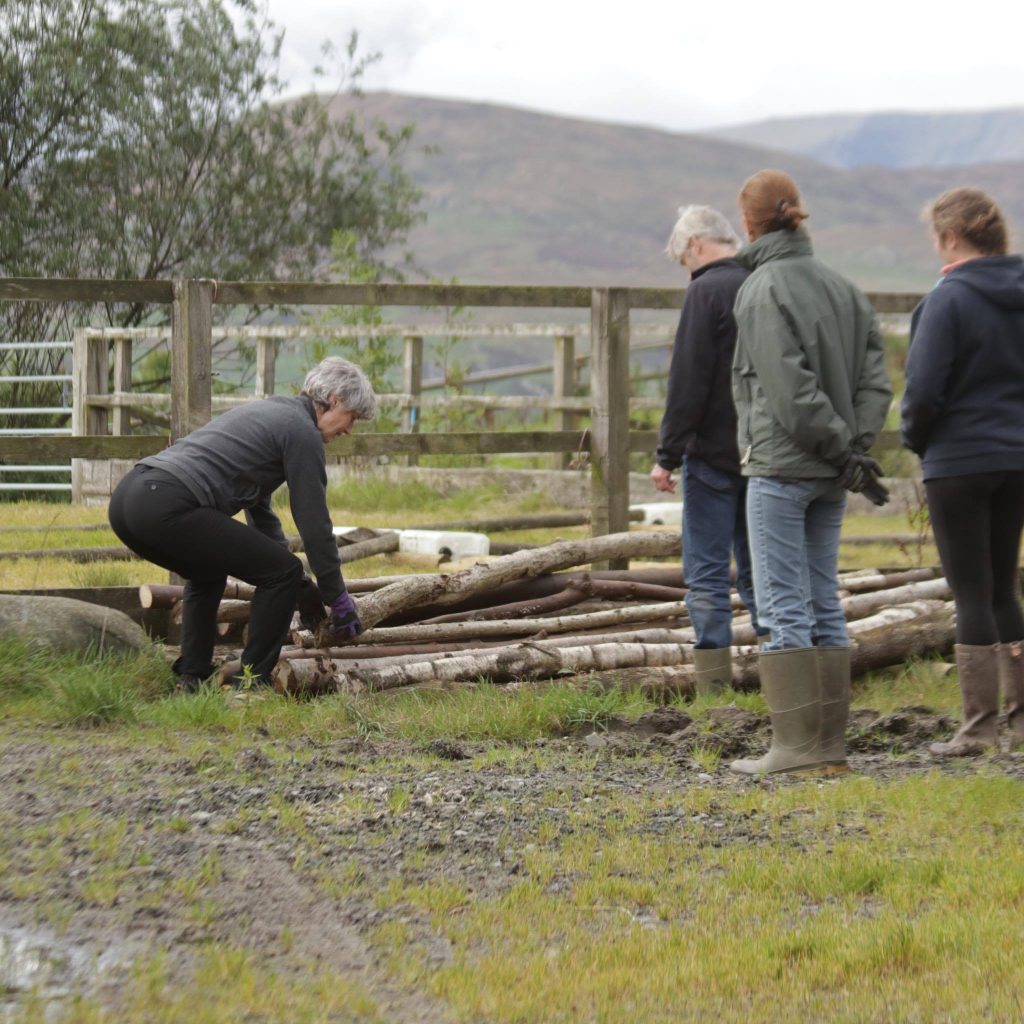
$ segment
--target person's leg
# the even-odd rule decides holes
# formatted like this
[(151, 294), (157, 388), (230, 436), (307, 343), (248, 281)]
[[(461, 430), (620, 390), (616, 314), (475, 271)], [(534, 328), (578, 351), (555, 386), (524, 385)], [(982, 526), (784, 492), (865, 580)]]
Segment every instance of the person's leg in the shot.
[(688, 590), (685, 599), (696, 637), (695, 647), (701, 649), (722, 649), (731, 647), (732, 631), (731, 584), (729, 571), (737, 491), (734, 479), (698, 460), (686, 458), (683, 469), (684, 524), (683, 531), (684, 576)]
[(992, 516), (992, 548), (993, 608), (1000, 640), (998, 655), (998, 670), (1003, 702), (1005, 706), (1011, 749), (1019, 749), (1024, 743), (1024, 620), (1021, 607), (1019, 565), (1021, 535), (1024, 528), (1024, 472), (1006, 473), (1006, 479), (993, 495)]
[(1010, 643), (1024, 640), (1024, 617), (1020, 597), (1020, 575), (1019, 568), (1021, 537), (1024, 530), (1024, 472), (1004, 473), (1004, 479), (991, 496), (991, 571), (993, 591), (993, 613), (1000, 643)]
[(806, 519), (806, 559), (809, 602), (814, 622), (813, 633), (814, 645), (824, 647), (848, 647), (848, 637), (845, 618), (838, 592), (838, 557), (841, 528), (846, 504), (846, 491), (829, 481), (819, 481), (815, 489), (815, 495), (808, 505)]
[(925, 481), (931, 521), (942, 565), (954, 596), (956, 611), (956, 638), (955, 653), (963, 710), (961, 727), (951, 741), (932, 744), (929, 749), (936, 757), (971, 756), (982, 753), (996, 743), (999, 700), (999, 634), (993, 607), (994, 584), (992, 570), (992, 496), (1002, 474), (976, 474)]
[(965, 477), (952, 477), (925, 481), (930, 520), (943, 569), (952, 591), (956, 608), (956, 643), (976, 646), (995, 644), (999, 637), (993, 606), (991, 494), (993, 490), (993, 474), (978, 474)]
[(747, 521), (756, 605), (760, 626), (770, 631), (770, 639), (763, 649), (775, 651), (787, 649), (812, 647), (812, 628), (805, 585), (807, 575), (806, 528), (806, 508), (814, 492), (815, 482), (752, 477), (747, 484)]
[[(143, 557), (195, 582), (188, 629), (183, 625), (183, 651), (188, 650), (189, 664), (179, 662), (181, 671), (193, 670), (199, 675), (212, 658), (216, 608), (223, 591), (223, 578), (229, 575), (256, 586), (250, 615), (249, 639), (241, 660), (264, 683), (276, 662), (292, 614), (302, 575), (301, 562), (286, 548), (256, 530), (212, 508), (198, 507), (186, 487), (160, 471), (139, 474), (118, 500), (112, 518), (116, 517), (119, 536)], [(214, 602), (214, 580), (220, 580), (220, 592)]]
[(767, 630), (759, 622), (754, 591), (752, 566), (747, 525), (746, 500), (747, 482), (745, 478), (740, 478), (740, 485), (737, 492), (733, 530), (733, 554), (736, 566), (737, 592), (751, 616), (751, 623), (756, 635), (767, 637)]

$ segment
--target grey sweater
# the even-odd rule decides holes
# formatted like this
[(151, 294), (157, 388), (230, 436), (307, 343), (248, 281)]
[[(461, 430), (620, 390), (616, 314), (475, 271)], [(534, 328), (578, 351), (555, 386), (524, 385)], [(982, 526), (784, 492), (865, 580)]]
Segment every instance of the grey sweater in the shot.
[(215, 508), (232, 517), (243, 509), (249, 524), (284, 546), (286, 542), (280, 521), (271, 505), (271, 496), (278, 487), (287, 482), (291, 510), (324, 602), (329, 604), (344, 591), (338, 551), (326, 499), (326, 466), (324, 442), (317, 428), (313, 403), (307, 396), (276, 396), (232, 409), (183, 438), (165, 450), (140, 462), (165, 471), (181, 480), (202, 506)]

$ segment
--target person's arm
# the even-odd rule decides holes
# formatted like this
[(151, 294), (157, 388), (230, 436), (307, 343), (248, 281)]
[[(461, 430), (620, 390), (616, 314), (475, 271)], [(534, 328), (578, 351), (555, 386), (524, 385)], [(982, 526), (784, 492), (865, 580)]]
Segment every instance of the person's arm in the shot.
[(656, 462), (662, 469), (673, 470), (681, 465), (688, 445), (696, 433), (704, 417), (714, 376), (716, 353), (713, 346), (716, 327), (716, 309), (710, 289), (694, 283), (687, 292), (677, 330), (668, 378), (666, 406), (661, 425)]
[[(869, 325), (864, 359), (853, 399), (857, 431), (853, 443), (854, 451), (864, 453), (869, 450), (884, 425), (892, 400), (892, 387), (885, 361), (884, 340), (873, 310), (866, 308), (862, 311), (869, 319)], [(865, 298), (864, 307), (868, 306)]]
[(849, 427), (836, 412), (827, 395), (819, 386), (817, 375), (810, 368), (796, 331), (793, 314), (771, 298), (753, 297), (738, 304), (736, 314), (739, 332), (744, 337), (744, 349), (764, 392), (772, 416), (799, 447), (811, 454), (838, 467), (843, 463), (851, 447), (852, 437)]
[(283, 460), (291, 510), (312, 572), (316, 576), (318, 588), (324, 603), (329, 606), (345, 591), (340, 559), (326, 498), (326, 464), (323, 444), (319, 437), (302, 434), (285, 438), (283, 444)]
[(955, 357), (959, 323), (955, 305), (948, 301), (940, 286), (917, 307), (912, 318), (909, 350), (905, 370), (905, 388), (901, 406), (901, 435), (904, 446), (920, 455), (925, 451), (931, 432), (945, 405)]

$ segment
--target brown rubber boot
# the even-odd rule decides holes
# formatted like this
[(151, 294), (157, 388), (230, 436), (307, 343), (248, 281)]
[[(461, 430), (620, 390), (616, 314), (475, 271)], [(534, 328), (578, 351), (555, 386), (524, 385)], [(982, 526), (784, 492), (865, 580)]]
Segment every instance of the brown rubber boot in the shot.
[(997, 720), (999, 705), (998, 645), (972, 645), (956, 644), (955, 651), (963, 709), (962, 725), (951, 741), (933, 743), (928, 750), (935, 757), (977, 756), (997, 745)]
[(849, 647), (823, 647), (815, 649), (818, 653), (822, 704), (820, 744), (824, 760), (833, 765), (845, 766), (847, 760), (846, 733), (849, 711), (851, 676), (851, 652)]
[(758, 759), (743, 759), (732, 762), (729, 769), (744, 774), (767, 774), (783, 772), (818, 775), (837, 774), (844, 769), (827, 763), (822, 753), (819, 741), (822, 719), (817, 650), (812, 647), (760, 653), (758, 662), (761, 687), (769, 708), (772, 730), (771, 746), (766, 755)]
[(1024, 643), (1017, 641), (998, 645), (998, 673), (1006, 711), (1010, 750), (1024, 749), (1024, 649)]
[(697, 696), (717, 694), (730, 687), (732, 683), (732, 664), (730, 648), (714, 649), (693, 648), (693, 661), (695, 672), (695, 692)]

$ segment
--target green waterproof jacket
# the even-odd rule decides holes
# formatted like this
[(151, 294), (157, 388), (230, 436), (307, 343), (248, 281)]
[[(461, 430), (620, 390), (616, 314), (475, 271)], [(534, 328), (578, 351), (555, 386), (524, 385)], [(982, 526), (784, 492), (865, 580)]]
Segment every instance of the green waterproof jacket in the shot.
[(743, 475), (801, 479), (835, 477), (850, 451), (867, 452), (883, 425), (893, 394), (885, 366), (883, 342), (874, 312), (866, 297), (851, 283), (815, 258), (806, 232), (779, 230), (762, 236), (739, 252), (738, 260), (752, 272), (738, 292), (735, 309), (738, 332), (732, 379), (738, 418), (738, 437)]

